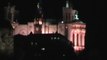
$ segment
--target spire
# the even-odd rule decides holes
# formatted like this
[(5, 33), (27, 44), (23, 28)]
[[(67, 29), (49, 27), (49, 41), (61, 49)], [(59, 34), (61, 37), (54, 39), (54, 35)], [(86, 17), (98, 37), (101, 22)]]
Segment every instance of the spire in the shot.
[(72, 8), (73, 6), (72, 7), (72, 2), (70, 0), (66, 0), (66, 8)]
[(40, 7), (40, 3), (38, 1), (37, 6), (38, 10)]
[(41, 1), (40, 0), (37, 4), (37, 6), (39, 17), (43, 18), (42, 7), (40, 5)]
[(69, 1), (67, 0), (66, 3), (66, 8), (67, 8), (71, 7), (69, 5)]
[(37, 8), (40, 9), (42, 9), (41, 4), (41, 0), (39, 0), (37, 4)]

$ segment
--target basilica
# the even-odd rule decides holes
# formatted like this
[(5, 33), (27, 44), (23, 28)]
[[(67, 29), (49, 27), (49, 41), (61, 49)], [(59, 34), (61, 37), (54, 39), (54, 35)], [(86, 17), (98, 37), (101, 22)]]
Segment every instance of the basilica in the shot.
[(18, 34), (26, 36), (30, 34), (30, 33), (35, 34), (53, 34), (58, 33), (64, 36), (73, 43), (73, 48), (74, 46), (75, 51), (81, 51), (85, 49), (85, 37), (86, 29), (85, 31), (86, 27), (86, 24), (84, 22), (80, 21), (79, 17), (78, 16), (78, 11), (73, 9), (72, 6), (71, 7), (69, 1), (66, 1), (66, 6), (62, 7), (62, 12), (63, 16), (62, 21), (59, 22), (55, 24), (51, 24), (51, 23), (45, 21), (44, 17), (43, 19), (43, 14), (41, 9), (42, 7), (41, 8), (40, 3), (37, 4), (37, 8), (39, 13), (39, 16), (35, 18), (34, 18), (33, 22), (29, 22), (26, 24), (20, 24), (17, 20), (16, 18), (15, 20), (15, 13), (17, 12), (15, 8), (15, 6), (9, 6), (9, 4), (6, 8), (6, 11), (7, 15), (6, 15), (8, 20), (10, 21), (13, 31), (13, 33), (11, 34), (16, 35)]

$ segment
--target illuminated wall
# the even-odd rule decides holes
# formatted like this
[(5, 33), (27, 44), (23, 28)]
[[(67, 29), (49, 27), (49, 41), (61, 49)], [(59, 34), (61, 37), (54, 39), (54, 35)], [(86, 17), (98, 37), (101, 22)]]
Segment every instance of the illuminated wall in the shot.
[(34, 22), (28, 22), (28, 31), (29, 29), (28, 34), (30, 34), (32, 32), (34, 35)]
[(34, 33), (34, 23), (32, 22), (28, 22), (28, 24), (24, 24), (12, 23), (13, 31), (13, 35), (21, 34), (22, 35), (29, 35), (31, 32)]
[(42, 26), (42, 34), (49, 34), (56, 33), (58, 29), (56, 24), (52, 24), (46, 23)]
[[(28, 22), (28, 24), (21, 24), (15, 23), (13, 24), (14, 34), (15, 35), (19, 34), (24, 35), (28, 35), (32, 32), (34, 34), (38, 34), (38, 31), (37, 31), (39, 27), (37, 25), (40, 25), (38, 24), (36, 25), (34, 22)], [(39, 34), (49, 34), (56, 33), (58, 30), (58, 26), (55, 24), (43, 23), (40, 28), (41, 28), (41, 33)], [(36, 31), (35, 32), (35, 30), (36, 30)]]
[[(68, 37), (67, 37), (73, 44), (75, 51), (80, 51), (85, 49), (85, 30), (86, 26), (85, 23), (84, 23), (80, 21), (78, 22), (70, 23), (66, 23), (66, 25), (65, 27), (65, 23), (59, 23), (58, 25), (56, 24), (52, 25), (54, 24), (47, 23), (43, 23), (42, 26), (41, 31), (43, 32), (40, 34), (50, 34), (58, 32), (60, 34), (64, 36), (65, 36), (65, 33), (68, 33)], [(15, 25), (14, 28), (15, 26), (14, 31), (14, 35), (20, 34), (23, 35), (28, 35), (32, 32), (34, 34), (35, 34), (34, 30), (36, 29), (34, 28), (35, 26), (34, 22), (28, 22), (28, 24), (23, 25), (25, 24), (13, 24)], [(65, 31), (65, 29), (67, 30), (69, 31)]]
[(76, 23), (71, 24), (69, 30), (69, 37), (68, 38), (73, 44), (75, 51), (81, 51), (85, 49), (85, 34), (86, 30), (85, 32), (86, 25), (84, 23), (78, 22), (74, 22)]
[(15, 28), (14, 33), (14, 35), (20, 34), (23, 35), (28, 35), (28, 26), (26, 25), (19, 25)]
[(62, 22), (58, 24), (58, 33), (59, 33), (64, 36), (65, 36), (65, 24)]
[(49, 23), (44, 23), (42, 26), (42, 34), (48, 34), (49, 32)]

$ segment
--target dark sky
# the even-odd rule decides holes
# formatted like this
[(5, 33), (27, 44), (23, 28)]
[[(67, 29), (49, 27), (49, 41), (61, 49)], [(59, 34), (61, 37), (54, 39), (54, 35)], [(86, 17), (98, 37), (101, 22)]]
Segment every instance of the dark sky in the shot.
[[(39, 0), (10, 0), (4, 1), (6, 0), (0, 0), (0, 4), (2, 7), (2, 8), (7, 5), (8, 1), (9, 2), (12, 4), (16, 5), (16, 9), (20, 11), (20, 14), (19, 15), (24, 19), (19, 19), (22, 21), (23, 20), (24, 21), (28, 21), (35, 16), (36, 16), (36, 13), (35, 13), (37, 9), (36, 10), (36, 5), (38, 1)], [(44, 18), (48, 18), (61, 19), (62, 17), (62, 7), (65, 6), (65, 1), (67, 0), (41, 0), (41, 2), (43, 9)], [(81, 19), (82, 20), (90, 20), (87, 18), (94, 18), (93, 15), (93, 10), (94, 12), (93, 5), (94, 2), (90, 0), (85, 1), (87, 0), (70, 0), (70, 3), (72, 3), (74, 9), (78, 10), (79, 12), (79, 16)]]

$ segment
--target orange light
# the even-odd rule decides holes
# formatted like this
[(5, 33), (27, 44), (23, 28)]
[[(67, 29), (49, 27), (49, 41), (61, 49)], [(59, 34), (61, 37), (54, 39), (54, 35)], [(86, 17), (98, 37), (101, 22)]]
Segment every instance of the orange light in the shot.
[(42, 21), (40, 20), (39, 19), (39, 24), (42, 25)]

